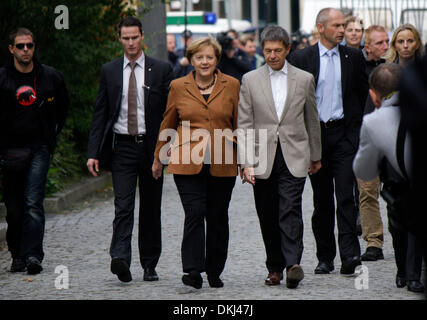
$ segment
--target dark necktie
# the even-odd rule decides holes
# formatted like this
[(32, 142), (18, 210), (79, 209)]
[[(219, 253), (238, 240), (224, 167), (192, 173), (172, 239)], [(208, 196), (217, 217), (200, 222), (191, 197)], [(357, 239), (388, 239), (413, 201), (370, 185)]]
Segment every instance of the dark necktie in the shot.
[(138, 133), (137, 107), (137, 90), (136, 79), (134, 71), (135, 65), (136, 67), (136, 62), (130, 62), (131, 72), (129, 79), (128, 96), (128, 131), (130, 135), (137, 135)]

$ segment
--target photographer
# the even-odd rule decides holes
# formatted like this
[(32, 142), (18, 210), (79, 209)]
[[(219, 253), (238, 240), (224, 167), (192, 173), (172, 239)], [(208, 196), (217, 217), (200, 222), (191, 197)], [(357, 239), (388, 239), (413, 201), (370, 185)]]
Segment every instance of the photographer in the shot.
[(237, 79), (241, 82), (243, 75), (248, 72), (252, 70), (250, 60), (248, 55), (244, 51), (237, 47), (236, 40), (233, 36), (233, 32), (223, 32), (218, 34), (217, 39), (220, 44), (222, 48), (222, 52), (218, 68), (220, 71)]
[(406, 133), (405, 123), (401, 121), (401, 109), (398, 105), (399, 101), (399, 93), (397, 92), (399, 77), (401, 73), (401, 67), (396, 64), (381, 64), (371, 73), (369, 94), (378, 110), (369, 114), (364, 117), (360, 135), (360, 142), (359, 149), (353, 163), (354, 172), (357, 178), (366, 181), (370, 181), (379, 175), (383, 186), (381, 194), (387, 204), (387, 209), (389, 224), (389, 230), (392, 236), (397, 268), (396, 287), (401, 288), (407, 285), (408, 291), (417, 292), (424, 292), (424, 285), (420, 282), (422, 262), (422, 244), (416, 236), (408, 230), (413, 230), (413, 218), (415, 213), (409, 201), (412, 187), (413, 172), (410, 163), (412, 152)]

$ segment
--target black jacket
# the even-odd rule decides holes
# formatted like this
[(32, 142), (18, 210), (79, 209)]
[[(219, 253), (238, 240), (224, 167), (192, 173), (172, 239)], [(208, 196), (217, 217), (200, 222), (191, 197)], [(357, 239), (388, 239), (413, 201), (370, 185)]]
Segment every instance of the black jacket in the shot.
[[(365, 104), (367, 98), (369, 86), (366, 71), (366, 63), (361, 51), (350, 47), (339, 45), (341, 65), (342, 96), (343, 102), (344, 121), (346, 128), (346, 136), (356, 150), (359, 144), (359, 134), (362, 121)], [(290, 55), (289, 62), (293, 65), (314, 75), (316, 86), (318, 81), (320, 68), (319, 46), (317, 44), (304, 49), (295, 51)]]
[(249, 56), (243, 51), (239, 49), (237, 49), (235, 54), (230, 60), (224, 51), (222, 54), (220, 60), (218, 64), (218, 69), (225, 74), (229, 75), (237, 79), (241, 82), (244, 74), (252, 70), (252, 67)]
[[(37, 99), (35, 103), (39, 106), (39, 114), (42, 125), (43, 136), (43, 140), (47, 141), (50, 153), (53, 153), (56, 145), (56, 138), (64, 126), (69, 106), (69, 96), (62, 73), (49, 66), (39, 63), (37, 59), (33, 58), (34, 66), (34, 73), (37, 84), (36, 88), (37, 94)], [(14, 63), (12, 58), (4, 67), (0, 68), (0, 149), (3, 149), (11, 145), (11, 129), (15, 118), (16, 106), (16, 102), (15, 93), (17, 88)]]
[[(94, 110), (89, 140), (87, 157), (100, 160), (101, 165), (106, 168), (109, 168), (111, 164), (113, 127), (118, 119), (121, 105), (123, 82), (123, 56), (111, 62), (105, 64), (101, 67), (101, 71), (98, 95)], [(144, 104), (147, 146), (151, 160), (154, 161), (154, 151), (158, 136), (160, 127), (166, 107), (170, 83), (173, 79), (173, 70), (169, 63), (157, 60), (149, 57), (145, 54), (145, 67), (144, 65), (145, 79)]]

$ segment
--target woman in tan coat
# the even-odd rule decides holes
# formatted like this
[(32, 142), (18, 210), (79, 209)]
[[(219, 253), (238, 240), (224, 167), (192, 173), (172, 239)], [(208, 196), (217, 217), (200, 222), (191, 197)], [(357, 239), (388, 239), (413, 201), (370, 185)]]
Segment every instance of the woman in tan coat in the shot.
[[(185, 212), (184, 232), (181, 250), (183, 269), (182, 283), (198, 289), (202, 287), (203, 280), (200, 274), (205, 270), (210, 287), (223, 287), (220, 275), (224, 268), (227, 256), (229, 232), (228, 223), (228, 207), (238, 170), (236, 156), (236, 140), (233, 132), (237, 126), (237, 114), (240, 85), (238, 80), (222, 73), (216, 68), (221, 54), (221, 48), (215, 39), (207, 37), (195, 41), (187, 48), (186, 57), (195, 68), (189, 75), (172, 81), (167, 105), (156, 148), (153, 166), (153, 175), (156, 179), (161, 176), (164, 164), (168, 164), (168, 172), (174, 174), (174, 178)], [(176, 133), (174, 142), (170, 144), (174, 131)], [(206, 238), (204, 224), (205, 218), (207, 223)]]

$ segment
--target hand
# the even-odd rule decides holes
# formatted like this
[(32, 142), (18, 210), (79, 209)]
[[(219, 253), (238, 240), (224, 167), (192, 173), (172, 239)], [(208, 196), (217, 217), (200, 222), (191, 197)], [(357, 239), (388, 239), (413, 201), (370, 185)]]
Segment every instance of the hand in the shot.
[(243, 182), (241, 183), (247, 182), (251, 184), (251, 185), (255, 185), (255, 179), (254, 168), (252, 167), (247, 167), (243, 169)]
[(317, 161), (310, 161), (310, 164), (308, 172), (311, 175), (316, 173), (320, 170), (321, 166), (321, 161), (319, 160)]
[(187, 58), (185, 57), (183, 57), (180, 61), (181, 66), (185, 67), (185, 66), (189, 65), (189, 62)]
[(99, 160), (91, 158), (90, 157), (87, 162), (88, 171), (94, 176), (98, 176), (99, 172)]
[(155, 158), (152, 167), (152, 173), (155, 180), (156, 178), (156, 180), (162, 176), (163, 170), (163, 166), (159, 159)]
[(236, 49), (233, 48), (233, 49), (227, 52), (226, 53), (227, 57), (230, 59), (232, 59), (235, 53)]

